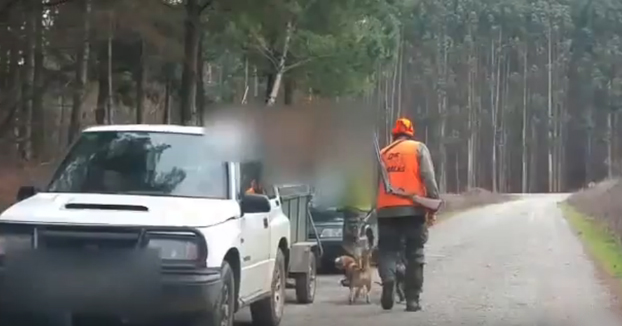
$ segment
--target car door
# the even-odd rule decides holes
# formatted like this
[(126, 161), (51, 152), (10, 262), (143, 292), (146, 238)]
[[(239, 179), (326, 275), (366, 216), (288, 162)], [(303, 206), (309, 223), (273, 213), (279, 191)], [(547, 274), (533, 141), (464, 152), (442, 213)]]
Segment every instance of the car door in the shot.
[[(241, 229), (242, 233), (241, 246), (242, 271), (240, 294), (241, 297), (251, 297), (267, 290), (266, 283), (270, 269), (270, 232), (269, 223), (270, 213), (246, 213), (241, 216)], [(252, 163), (246, 163), (241, 165), (241, 185), (240, 194), (243, 195), (250, 186), (252, 180), (260, 181), (260, 177), (257, 172), (257, 167)]]

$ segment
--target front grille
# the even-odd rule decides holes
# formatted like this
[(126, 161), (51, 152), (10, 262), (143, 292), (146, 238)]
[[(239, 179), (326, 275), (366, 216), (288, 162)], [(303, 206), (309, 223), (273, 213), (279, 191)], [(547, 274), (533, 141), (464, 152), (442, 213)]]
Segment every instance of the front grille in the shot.
[(144, 230), (136, 228), (98, 227), (53, 226), (46, 226), (37, 229), (37, 238), (38, 248), (55, 249), (85, 249), (94, 248), (102, 250), (111, 249), (132, 249), (145, 246), (144, 235)]

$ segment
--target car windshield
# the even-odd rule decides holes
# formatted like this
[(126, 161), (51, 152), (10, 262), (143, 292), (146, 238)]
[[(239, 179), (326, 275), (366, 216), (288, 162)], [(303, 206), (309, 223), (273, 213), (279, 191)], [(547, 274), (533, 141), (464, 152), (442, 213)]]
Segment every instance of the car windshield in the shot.
[(104, 131), (106, 132), (85, 132), (73, 147), (56, 172), (48, 188), (48, 192), (92, 193), (188, 197), (227, 198), (227, 165), (223, 162), (209, 157), (209, 152), (201, 149), (206, 145), (202, 135), (156, 132)]
[(333, 209), (311, 208), (311, 215), (316, 222), (340, 222), (344, 220), (344, 213)]

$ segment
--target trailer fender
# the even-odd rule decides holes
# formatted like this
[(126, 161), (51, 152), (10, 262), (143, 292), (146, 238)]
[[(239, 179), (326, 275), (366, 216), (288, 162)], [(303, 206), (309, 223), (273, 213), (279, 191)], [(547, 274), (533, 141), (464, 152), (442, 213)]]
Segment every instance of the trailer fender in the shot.
[(310, 261), (316, 259), (317, 242), (299, 242), (292, 245), (290, 249), (289, 266), (289, 273), (293, 274), (300, 273), (308, 273)]

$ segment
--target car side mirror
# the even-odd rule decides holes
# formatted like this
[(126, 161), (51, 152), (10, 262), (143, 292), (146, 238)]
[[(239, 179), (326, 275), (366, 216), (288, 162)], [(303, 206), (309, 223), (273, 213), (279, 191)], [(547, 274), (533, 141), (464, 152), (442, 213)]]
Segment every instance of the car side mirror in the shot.
[(271, 206), (269, 200), (265, 195), (251, 194), (243, 194), (242, 198), (240, 203), (242, 214), (249, 213), (267, 213), (271, 211)]
[(18, 189), (18, 191), (16, 197), (16, 201), (19, 202), (31, 197), (35, 195), (38, 191), (37, 187), (31, 186), (23, 186)]

